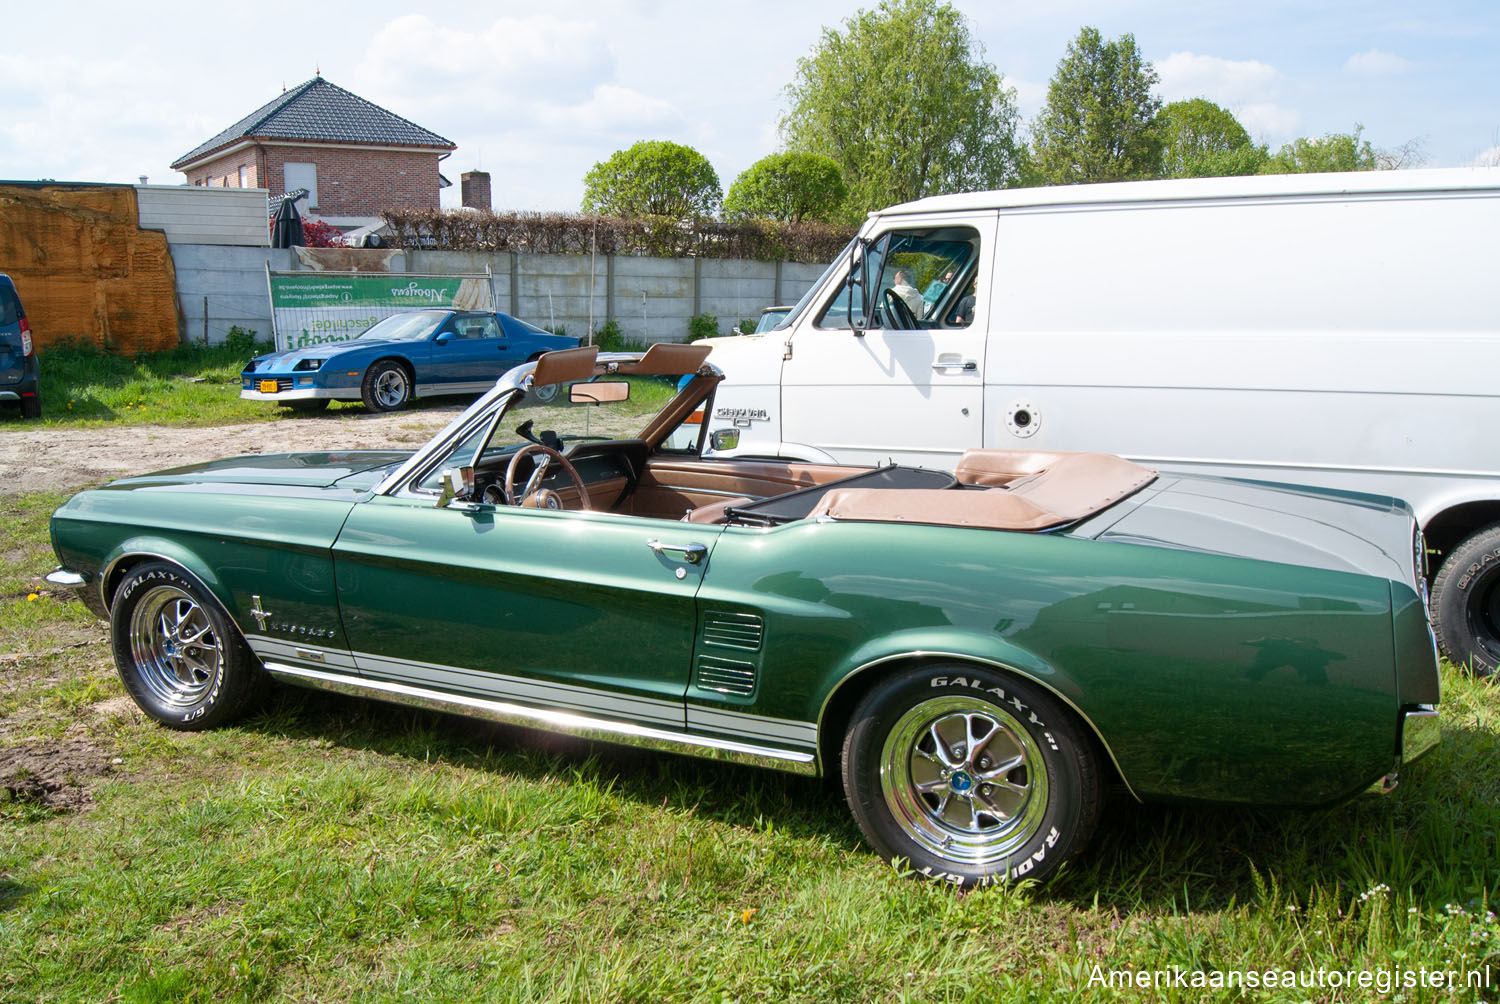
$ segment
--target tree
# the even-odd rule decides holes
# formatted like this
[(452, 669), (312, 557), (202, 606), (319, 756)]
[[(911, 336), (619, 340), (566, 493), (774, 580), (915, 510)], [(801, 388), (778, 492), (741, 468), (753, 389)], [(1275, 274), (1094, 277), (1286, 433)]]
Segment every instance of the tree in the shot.
[(1015, 94), (992, 65), (983, 60), (983, 46), (972, 36), (966, 19), (949, 4), (933, 0), (882, 0), (874, 10), (862, 10), (844, 21), (842, 31), (826, 27), (811, 54), (799, 60), (795, 78), (785, 91), (790, 106), (780, 125), (788, 149), (826, 155), (839, 164), (849, 191), (845, 216), (860, 219), (868, 210), (940, 193), (1004, 187), (1018, 178), (1017, 119)]
[(1363, 127), (1357, 124), (1352, 134), (1331, 133), (1319, 138), (1302, 137), (1282, 146), (1262, 169), (1262, 173), (1275, 174), (1376, 170), (1379, 165), (1377, 153), (1369, 142), (1361, 138)]
[(1246, 130), (1229, 111), (1203, 98), (1169, 103), (1157, 114), (1156, 127), (1162, 143), (1161, 174), (1165, 177), (1217, 177), (1258, 173), (1268, 157), (1265, 147), (1254, 144)]
[(1153, 66), (1142, 58), (1131, 33), (1106, 44), (1097, 28), (1085, 27), (1068, 47), (1049, 84), (1047, 101), (1033, 127), (1035, 170), (1045, 183), (1062, 184), (1131, 180), (1158, 176), (1162, 141), (1152, 123), (1162, 104), (1150, 91), (1160, 79)]
[(653, 216), (688, 219), (715, 215), (722, 197), (718, 176), (707, 159), (693, 148), (667, 141), (647, 141), (643, 140), (594, 165), (586, 175), (582, 208), (584, 212), (628, 217)]
[(848, 193), (839, 165), (829, 157), (819, 154), (800, 152), (785, 152), (764, 157), (738, 176), (730, 188), (723, 204), (725, 218), (757, 217), (795, 223), (805, 219), (827, 222), (838, 217)]

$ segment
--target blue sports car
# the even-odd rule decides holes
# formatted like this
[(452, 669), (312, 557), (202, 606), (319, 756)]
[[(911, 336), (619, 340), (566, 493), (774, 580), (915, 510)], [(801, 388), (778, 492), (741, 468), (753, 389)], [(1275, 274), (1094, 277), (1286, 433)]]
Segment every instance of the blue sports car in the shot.
[(579, 338), (555, 334), (503, 313), (435, 309), (409, 312), (385, 318), (351, 340), (280, 351), (252, 358), (242, 373), (241, 399), (273, 401), (308, 411), (324, 408), (330, 400), (361, 400), (373, 413), (400, 410), (416, 397), (480, 393), (490, 389), (501, 374), (548, 351), (579, 346)]

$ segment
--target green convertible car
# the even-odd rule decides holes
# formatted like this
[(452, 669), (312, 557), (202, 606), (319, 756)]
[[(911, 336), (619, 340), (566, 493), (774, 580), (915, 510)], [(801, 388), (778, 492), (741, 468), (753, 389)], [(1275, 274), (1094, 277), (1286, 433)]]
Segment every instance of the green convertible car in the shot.
[(1317, 807), (1394, 784), (1396, 768), (1436, 742), (1439, 672), (1424, 600), (1423, 543), (1409, 508), (1393, 499), (1158, 473), (1109, 455), (969, 451), (952, 472), (895, 466), (859, 468), (713, 455), (701, 419), (721, 378), (700, 345), (658, 345), (642, 356), (567, 349), (516, 369), (415, 454), (370, 452), (253, 455), (129, 478), (75, 496), (53, 515), (54, 584), (72, 586), (110, 624), (120, 677), (144, 712), (173, 729), (208, 729), (244, 714), (271, 679), (624, 743), (836, 777), (868, 842), (917, 874), (965, 885), (1048, 874), (1087, 843), (1111, 788), (1138, 799)]

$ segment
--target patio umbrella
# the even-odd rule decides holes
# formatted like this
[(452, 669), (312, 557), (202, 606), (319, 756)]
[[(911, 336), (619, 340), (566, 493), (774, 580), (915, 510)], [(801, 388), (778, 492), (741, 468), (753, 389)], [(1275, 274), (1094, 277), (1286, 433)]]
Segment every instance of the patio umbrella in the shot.
[(300, 215), (292, 198), (283, 198), (274, 218), (272, 227), (271, 246), (277, 248), (284, 248), (303, 245), (304, 241)]

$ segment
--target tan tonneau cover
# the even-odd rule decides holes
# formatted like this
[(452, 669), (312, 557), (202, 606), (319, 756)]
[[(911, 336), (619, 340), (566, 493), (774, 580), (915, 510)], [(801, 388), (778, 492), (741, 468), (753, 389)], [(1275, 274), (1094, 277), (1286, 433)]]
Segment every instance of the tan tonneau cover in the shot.
[(987, 486), (982, 490), (957, 488), (944, 490), (850, 489), (829, 491), (809, 515), (856, 521), (902, 522), (1025, 531), (1041, 530), (1073, 522), (1098, 512), (1142, 487), (1156, 477), (1156, 472), (1113, 455), (1089, 453), (1046, 453), (1017, 451), (969, 450), (954, 471), (961, 484)]

